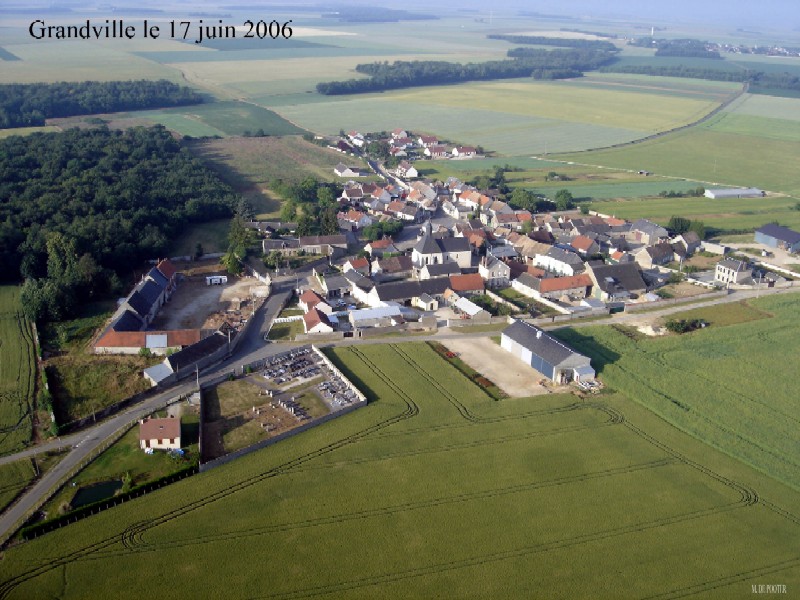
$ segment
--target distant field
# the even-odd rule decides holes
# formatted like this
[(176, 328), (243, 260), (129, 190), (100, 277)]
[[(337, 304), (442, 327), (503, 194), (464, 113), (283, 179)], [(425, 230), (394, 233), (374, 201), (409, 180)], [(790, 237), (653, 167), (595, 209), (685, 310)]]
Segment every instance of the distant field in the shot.
[(800, 100), (789, 98), (780, 98), (761, 95), (754, 95), (746, 94), (741, 101), (737, 101), (734, 106), (726, 108), (725, 112), (734, 112), (738, 115), (746, 115), (771, 119), (782, 120), (800, 121)]
[(624, 587), (623, 597), (672, 597), (691, 592), (723, 598), (751, 598), (751, 583), (777, 580), (791, 589), (800, 583), (796, 554), (798, 494), (685, 435), (616, 393), (588, 402), (567, 394), (493, 401), (423, 344), (392, 344), (336, 349), (334, 358), (372, 399), (367, 407), (206, 474), (198, 475), (6, 551), (3, 596), (10, 599), (34, 596), (142, 598), (158, 592), (167, 578), (176, 594), (189, 597), (265, 598), (342, 597), (359, 599), (454, 597), (510, 598), (529, 597), (595, 597)]
[[(796, 157), (800, 151), (800, 139), (770, 139), (769, 135), (780, 136), (780, 124), (773, 124), (774, 120), (748, 116), (741, 116), (736, 113), (722, 113), (698, 127), (666, 135), (660, 138), (633, 145), (578, 154), (565, 154), (557, 157), (565, 160), (634, 170), (645, 169), (658, 174), (734, 186), (753, 187), (792, 194), (800, 194), (800, 172), (796, 167)], [(786, 131), (796, 131), (796, 122), (785, 120)], [(763, 134), (758, 131), (758, 125), (766, 122), (769, 126)], [(740, 131), (730, 133), (726, 128)]]
[[(262, 107), (243, 102), (226, 101), (222, 102), (213, 102), (190, 106), (151, 111), (142, 111), (128, 113), (133, 118), (144, 117), (163, 124), (169, 128), (172, 123), (181, 134), (198, 136), (229, 135), (241, 135), (248, 131), (254, 133), (261, 128), (268, 135), (293, 135), (305, 133), (305, 131), (293, 125), (273, 112)], [(180, 131), (181, 126), (186, 131)]]
[(0, 454), (10, 453), (23, 449), (31, 439), (33, 411), (35, 406), (36, 366), (36, 353), (31, 325), (23, 316), (19, 298), (20, 287), (5, 285), (0, 287)]
[(731, 231), (753, 229), (776, 220), (787, 226), (800, 226), (800, 211), (793, 210), (798, 200), (793, 198), (759, 198), (714, 200), (703, 198), (635, 198), (624, 200), (597, 201), (592, 203), (592, 209), (604, 213), (631, 220), (646, 218), (664, 224), (668, 222), (671, 216), (680, 216), (703, 221), (707, 226), (723, 231)]
[(663, 191), (689, 192), (703, 185), (696, 182), (680, 180), (670, 180), (656, 179), (648, 181), (622, 181), (602, 183), (596, 183), (591, 181), (571, 182), (556, 182), (526, 186), (540, 194), (551, 196), (561, 189), (567, 189), (577, 198), (605, 199), (616, 198), (638, 198), (650, 196), (656, 196)]
[[(509, 155), (564, 151), (568, 148), (584, 148), (603, 147), (643, 137), (647, 134), (672, 128), (697, 120), (718, 105), (717, 100), (693, 98), (689, 94), (677, 97), (638, 87), (634, 91), (623, 86), (611, 90), (606, 82), (567, 82), (497, 81), (415, 89), (332, 99), (329, 103), (276, 106), (276, 110), (294, 122), (316, 132), (334, 134), (341, 128), (371, 131), (387, 129), (398, 122), (415, 131), (434, 133), (449, 140), (477, 145)], [(392, 123), (387, 123), (387, 114), (392, 115)]]
[(5, 44), (4, 48), (21, 59), (16, 61), (4, 61), (0, 74), (0, 83), (22, 83), (95, 80), (104, 81), (132, 79), (167, 79), (176, 83), (183, 83), (179, 72), (136, 56), (122, 50), (118, 40), (112, 40), (108, 43), (94, 45), (92, 50), (87, 50), (87, 42), (81, 40), (52, 43), (31, 43), (28, 39), (28, 43), (16, 44)]
[[(610, 326), (558, 331), (556, 335), (581, 348), (596, 361), (601, 377), (607, 385), (642, 404), (672, 424), (800, 491), (800, 447), (795, 442), (799, 419), (796, 409), (796, 393), (794, 377), (763, 377), (778, 360), (784, 373), (800, 373), (800, 355), (785, 350), (792, 347), (798, 331), (796, 316), (800, 307), (800, 295), (795, 293), (750, 301), (756, 311), (734, 321), (751, 320), (727, 327), (714, 327), (714, 311), (708, 311), (712, 327), (680, 336), (633, 341)], [(775, 315), (771, 318), (750, 319), (764, 316), (758, 312)], [(698, 314), (691, 311), (684, 314), (689, 317)]]

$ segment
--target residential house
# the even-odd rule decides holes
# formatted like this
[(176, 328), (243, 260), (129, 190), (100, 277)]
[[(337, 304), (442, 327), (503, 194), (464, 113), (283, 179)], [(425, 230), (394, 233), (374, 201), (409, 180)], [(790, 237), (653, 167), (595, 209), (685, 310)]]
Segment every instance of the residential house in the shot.
[(535, 261), (535, 265), (557, 275), (566, 275), (570, 276), (584, 271), (585, 267), (580, 256), (573, 252), (567, 251), (561, 248), (553, 247), (544, 255), (537, 255)]
[(369, 306), (386, 306), (392, 303), (418, 307), (424, 310), (437, 310), (438, 303), (450, 285), (450, 280), (446, 276), (422, 281), (401, 281), (377, 284), (369, 295)]
[(501, 333), (501, 347), (546, 377), (558, 384), (563, 384), (572, 381), (589, 381), (596, 377), (589, 358), (579, 353), (564, 343), (552, 337), (540, 329), (523, 321), (516, 320)]
[(424, 151), (425, 156), (429, 157), (433, 159), (449, 158), (450, 152), (445, 145), (435, 145), (427, 146)]
[(584, 257), (590, 256), (599, 252), (600, 248), (596, 241), (584, 235), (579, 235), (572, 239), (570, 245), (577, 253)]
[(627, 239), (649, 245), (653, 245), (662, 242), (667, 242), (669, 234), (666, 229), (645, 219), (640, 219), (631, 224), (628, 234), (626, 235)]
[(800, 233), (789, 228), (770, 223), (756, 230), (755, 235), (755, 242), (764, 244), (770, 247), (777, 248), (793, 253), (800, 252)]
[(279, 238), (277, 239), (266, 239), (262, 240), (262, 249), (263, 253), (267, 254), (273, 251), (277, 251), (284, 255), (296, 255), (300, 249), (300, 241), (296, 238)]
[(329, 235), (325, 236), (304, 236), (299, 238), (300, 249), (309, 254), (317, 254), (330, 256), (334, 258), (344, 255), (347, 250), (348, 243), (346, 235)]
[(306, 334), (326, 333), (330, 333), (334, 331), (334, 327), (326, 314), (315, 308), (312, 308), (303, 315), (304, 330)]
[(310, 289), (307, 289), (303, 291), (298, 300), (298, 305), (304, 312), (308, 312), (313, 308), (318, 308), (327, 314), (331, 313), (332, 309), (322, 297), (314, 291)]
[(334, 173), (339, 177), (359, 177), (363, 176), (362, 169), (358, 167), (354, 167), (348, 166), (342, 163), (338, 163), (334, 168)]
[(180, 418), (169, 417), (167, 418), (151, 418), (140, 421), (139, 440), (140, 448), (144, 450), (151, 449), (176, 450), (181, 448), (181, 425)]
[(700, 245), (701, 241), (697, 233), (693, 231), (688, 231), (673, 238), (672, 242), (673, 246), (677, 244), (684, 248), (684, 252), (686, 256), (691, 256), (700, 249)]
[(531, 277), (525, 273), (512, 283), (512, 287), (526, 295), (538, 299), (558, 300), (566, 296), (571, 298), (582, 299), (586, 297), (592, 285), (591, 277), (585, 273), (577, 275), (562, 277), (538, 278)]
[(752, 284), (753, 269), (744, 261), (732, 259), (724, 259), (716, 264), (714, 277), (715, 281), (726, 285), (731, 284)]
[(378, 281), (385, 281), (399, 279), (405, 279), (411, 277), (413, 273), (413, 263), (411, 257), (403, 255), (379, 259), (372, 262), (372, 274)]
[(398, 177), (410, 179), (419, 177), (419, 173), (412, 163), (405, 160), (400, 162), (395, 171)]
[(338, 219), (347, 223), (354, 229), (362, 229), (372, 224), (372, 218), (368, 215), (358, 210), (351, 209), (345, 213), (339, 213)]
[(457, 146), (452, 148), (451, 153), (453, 157), (458, 158), (467, 158), (474, 157), (478, 154), (476, 148), (469, 146)]
[(675, 260), (675, 252), (672, 246), (668, 243), (658, 243), (653, 245), (642, 248), (633, 254), (635, 261), (643, 268), (648, 269), (665, 265)]
[(605, 302), (614, 301), (622, 301), (635, 298), (647, 292), (647, 286), (642, 277), (638, 264), (632, 262), (606, 265), (602, 263), (596, 263), (590, 262), (587, 267), (587, 274), (591, 277), (593, 284), (593, 296)]
[(429, 148), (434, 146), (438, 146), (439, 144), (438, 138), (435, 136), (430, 136), (420, 135), (417, 141), (419, 145), (425, 148)]
[(442, 263), (425, 265), (417, 271), (417, 279), (422, 280), (445, 276), (457, 275), (461, 274), (461, 270), (457, 263), (451, 262)]
[(412, 261), (416, 267), (420, 268), (425, 265), (432, 264), (438, 264), (451, 261), (456, 263), (462, 268), (471, 267), (471, 251), (468, 240), (462, 237), (454, 237), (439, 239), (434, 237), (430, 222), (427, 222), (423, 227), (422, 235), (412, 250)]
[(349, 271), (353, 270), (363, 275), (369, 276), (370, 272), (370, 261), (366, 257), (350, 258), (342, 267), (342, 271), (345, 275)]
[(318, 277), (322, 288), (328, 299), (332, 299), (341, 298), (350, 292), (351, 286), (350, 282), (343, 276), (333, 273), (329, 273), (322, 276)]
[(478, 268), (479, 275), (485, 280), (487, 287), (492, 288), (496, 288), (505, 287), (509, 285), (511, 278), (511, 269), (509, 265), (496, 257), (491, 255), (487, 255), (481, 259)]
[(387, 237), (381, 239), (369, 242), (365, 247), (365, 249), (370, 255), (373, 258), (381, 257), (385, 254), (395, 254), (399, 252), (399, 249), (395, 246), (391, 237)]
[(483, 278), (476, 272), (471, 274), (449, 275), (450, 284), (450, 288), (455, 292), (461, 296), (467, 296), (475, 294), (483, 294), (485, 289)]

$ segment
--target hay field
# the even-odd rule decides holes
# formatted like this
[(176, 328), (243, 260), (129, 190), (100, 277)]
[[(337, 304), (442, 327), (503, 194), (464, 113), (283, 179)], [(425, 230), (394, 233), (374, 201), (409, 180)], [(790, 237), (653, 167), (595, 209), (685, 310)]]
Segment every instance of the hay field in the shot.
[(202, 474), (9, 550), (4, 557), (3, 598), (40, 596), (137, 598), (156, 593), (167, 579), (176, 594), (188, 597), (262, 598), (555, 597), (673, 597), (692, 592), (720, 598), (751, 598), (751, 584), (770, 579), (792, 588), (800, 583), (800, 560), (796, 554), (798, 494), (685, 435), (616, 393), (587, 402), (566, 394), (495, 402), (423, 344), (390, 344), (336, 349), (333, 355), (372, 400), (368, 407), (206, 474)]

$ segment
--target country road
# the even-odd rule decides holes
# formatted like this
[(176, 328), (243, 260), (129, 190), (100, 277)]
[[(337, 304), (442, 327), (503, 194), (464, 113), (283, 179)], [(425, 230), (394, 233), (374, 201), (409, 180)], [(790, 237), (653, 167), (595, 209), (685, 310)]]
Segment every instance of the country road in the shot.
[[(71, 452), (49, 471), (0, 516), (0, 540), (5, 540), (48, 492), (74, 468), (82, 463), (111, 436), (135, 420), (142, 418), (163, 407), (169, 400), (195, 391), (197, 387), (195, 378), (190, 378), (125, 411), (74, 435), (66, 436), (17, 453), (0, 458), (0, 465), (8, 463), (51, 450), (72, 447)], [(279, 312), (291, 293), (295, 277), (275, 279), (272, 294), (253, 318), (258, 320), (232, 357), (204, 372), (199, 378), (201, 385), (242, 365), (252, 363), (307, 343), (263, 343), (263, 335), (269, 328), (270, 322)], [(762, 296), (800, 292), (800, 286), (749, 291), (735, 291), (726, 296), (685, 304), (679, 304), (648, 312), (624, 313), (605, 319), (582, 322), (578, 320), (542, 327), (552, 329), (625, 323), (658, 318), (693, 308), (723, 304)], [(441, 328), (434, 334), (413, 336), (406, 338), (389, 337), (368, 339), (348, 338), (332, 343), (322, 343), (321, 346), (364, 344), (379, 344), (396, 343), (405, 339), (413, 341), (445, 341), (449, 339), (468, 339), (496, 335), (496, 332), (460, 333), (448, 328)]]

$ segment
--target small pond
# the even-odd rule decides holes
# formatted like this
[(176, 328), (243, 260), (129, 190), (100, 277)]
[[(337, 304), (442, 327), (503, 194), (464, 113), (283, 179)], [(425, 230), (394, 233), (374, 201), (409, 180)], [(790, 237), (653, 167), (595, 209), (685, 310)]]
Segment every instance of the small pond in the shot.
[(114, 496), (115, 492), (121, 488), (123, 484), (120, 480), (112, 480), (98, 483), (79, 488), (72, 500), (71, 505), (73, 509)]

